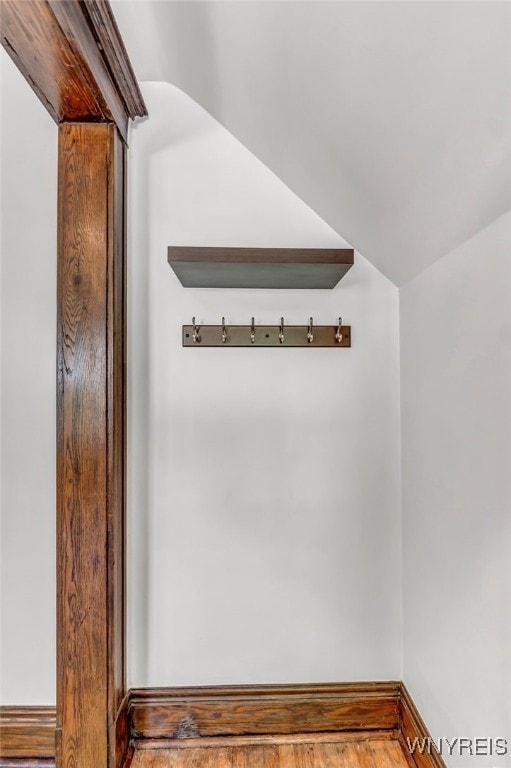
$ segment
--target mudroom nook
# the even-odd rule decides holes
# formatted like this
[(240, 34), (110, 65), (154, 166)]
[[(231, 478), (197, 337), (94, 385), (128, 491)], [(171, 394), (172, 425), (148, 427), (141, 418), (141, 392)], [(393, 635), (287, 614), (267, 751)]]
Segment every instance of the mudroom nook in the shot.
[(1, 196), (1, 451), (0, 768), (509, 768), (511, 744), (511, 473), (511, 4), (499, 2), (383, 2), (340, 0), (0, 0)]

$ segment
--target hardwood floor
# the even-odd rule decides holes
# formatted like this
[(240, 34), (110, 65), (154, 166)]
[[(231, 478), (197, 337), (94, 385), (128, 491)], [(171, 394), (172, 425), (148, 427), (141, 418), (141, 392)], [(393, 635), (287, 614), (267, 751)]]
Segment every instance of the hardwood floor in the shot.
[(408, 763), (394, 731), (348, 734), (328, 734), (279, 737), (190, 739), (172, 742), (141, 742), (135, 752), (130, 768), (408, 768)]

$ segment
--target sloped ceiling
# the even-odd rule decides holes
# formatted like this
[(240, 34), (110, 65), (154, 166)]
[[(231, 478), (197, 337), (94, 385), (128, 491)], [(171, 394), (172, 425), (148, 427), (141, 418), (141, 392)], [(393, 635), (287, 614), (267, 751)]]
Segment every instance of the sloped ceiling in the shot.
[(176, 2), (169, 0), (114, 0), (112, 5), (139, 80), (166, 81), (182, 89), (222, 123), (328, 223), (397, 285), (404, 283), (511, 207), (511, 4), (504, 2), (349, 2), (338, 1)]

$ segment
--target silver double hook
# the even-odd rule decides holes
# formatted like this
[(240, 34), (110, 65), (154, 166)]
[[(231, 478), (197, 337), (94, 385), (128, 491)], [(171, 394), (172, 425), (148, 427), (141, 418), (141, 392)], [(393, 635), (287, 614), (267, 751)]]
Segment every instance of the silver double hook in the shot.
[(279, 333), (279, 342), (282, 344), (284, 341), (284, 319), (285, 318), (281, 317)]
[(314, 339), (313, 328), (313, 319), (311, 316), (310, 319), (307, 336), (308, 343), (312, 343)]
[(193, 327), (193, 331), (192, 338), (194, 343), (199, 343), (201, 342), (201, 338), (199, 334), (199, 328), (196, 324), (195, 317), (193, 317), (192, 320)]
[(343, 339), (343, 335), (341, 329), (342, 323), (342, 319), (343, 318), (339, 317), (338, 329), (337, 330), (335, 336), (337, 343), (341, 343)]
[(251, 322), (251, 328), (250, 339), (252, 344), (256, 343), (255, 342), (255, 321), (254, 317), (252, 317)]
[(225, 319), (226, 318), (222, 317), (222, 343), (226, 343), (227, 339), (227, 333), (225, 323)]

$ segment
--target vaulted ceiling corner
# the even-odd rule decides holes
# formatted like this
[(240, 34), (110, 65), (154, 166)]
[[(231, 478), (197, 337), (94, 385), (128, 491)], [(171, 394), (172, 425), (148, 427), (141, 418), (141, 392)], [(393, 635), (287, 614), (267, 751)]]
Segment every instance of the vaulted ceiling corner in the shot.
[(175, 2), (171, 0), (113, 0), (114, 11), (139, 80), (166, 81), (182, 89), (215, 117), (344, 238), (396, 284), (400, 286), (511, 208), (511, 4), (496, 2), (272, 2)]

